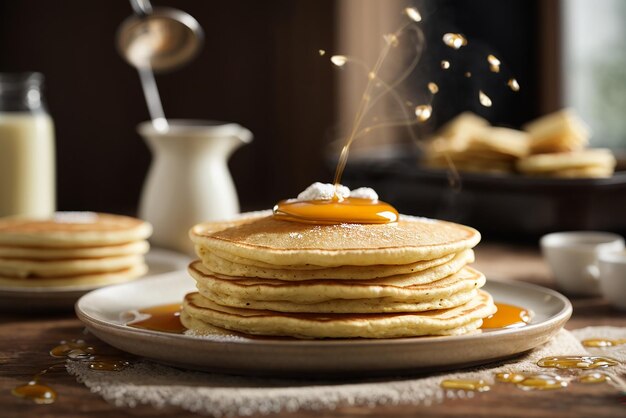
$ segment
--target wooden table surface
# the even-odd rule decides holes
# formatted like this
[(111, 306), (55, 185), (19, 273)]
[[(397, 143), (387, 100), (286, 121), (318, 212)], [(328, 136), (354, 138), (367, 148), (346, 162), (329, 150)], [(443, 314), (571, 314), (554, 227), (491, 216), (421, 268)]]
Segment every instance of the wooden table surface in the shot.
[[(13, 397), (10, 392), (13, 387), (28, 382), (34, 374), (55, 362), (47, 352), (61, 340), (81, 337), (83, 328), (73, 314), (21, 314), (0, 313), (0, 417), (5, 418), (90, 416), (95, 417), (163, 417), (168, 416), (185, 417), (194, 415), (176, 408), (155, 409), (151, 407), (119, 408), (109, 404), (77, 382), (63, 370), (52, 373), (44, 380), (60, 394), (56, 403), (49, 405), (35, 405)], [(540, 392), (525, 392), (508, 385), (495, 385), (490, 392), (478, 394), (474, 399), (448, 400), (433, 406), (402, 406), (371, 408), (344, 407), (334, 411), (322, 412), (303, 412), (284, 416), (379, 416), (402, 417), (500, 416), (505, 417), (626, 417), (626, 394), (621, 394), (606, 384), (592, 385), (572, 385), (565, 390)], [(520, 280), (553, 287), (547, 268), (535, 248), (490, 244), (482, 244), (477, 250), (476, 267), (490, 277), (508, 280)], [(608, 325), (626, 327), (626, 314), (612, 309), (600, 298), (573, 299), (574, 315), (565, 327), (572, 329), (593, 325)], [(105, 344), (87, 335), (85, 339), (101, 347)]]

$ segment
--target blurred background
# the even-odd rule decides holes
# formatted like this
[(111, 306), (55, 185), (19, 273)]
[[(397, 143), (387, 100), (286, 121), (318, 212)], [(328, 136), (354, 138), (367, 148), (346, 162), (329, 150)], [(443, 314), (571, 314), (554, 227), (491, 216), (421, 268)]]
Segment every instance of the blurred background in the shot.
[[(418, 70), (448, 87), (437, 95), (433, 116), (419, 131), (423, 137), (463, 110), (472, 110), (495, 124), (519, 128), (524, 122), (564, 106), (574, 106), (594, 130), (593, 144), (619, 149), (626, 145), (626, 120), (623, 116), (626, 103), (626, 46), (624, 42), (626, 3), (620, 0), (419, 0), (239, 0), (217, 1), (179, 0), (175, 2), (156, 1), (154, 6), (172, 6), (192, 14), (204, 28), (206, 39), (200, 55), (186, 67), (157, 77), (166, 115), (172, 118), (197, 118), (236, 122), (250, 129), (255, 135), (253, 143), (238, 150), (229, 162), (243, 210), (266, 209), (282, 198), (294, 196), (314, 181), (331, 182), (334, 168), (331, 142), (336, 140), (353, 107), (354, 89), (349, 78), (318, 53), (321, 48), (331, 54), (350, 53), (371, 61), (383, 45), (382, 34), (395, 30), (404, 7), (414, 5), (422, 12), (427, 50)], [(56, 126), (58, 210), (90, 210), (135, 214), (139, 195), (150, 161), (150, 152), (136, 132), (136, 125), (149, 118), (137, 74), (115, 51), (116, 28), (132, 11), (127, 1), (94, 0), (88, 1), (0, 0), (0, 72), (39, 71), (45, 75), (48, 106)], [(463, 32), (475, 52), (496, 54), (503, 62), (502, 78), (514, 75), (523, 88), (516, 94), (505, 88), (489, 90), (496, 107), (480, 107), (472, 92), (485, 83), (478, 73), (470, 81), (454, 75), (455, 68), (444, 76), (436, 67), (451, 51), (439, 42), (445, 32)], [(348, 163), (346, 182), (374, 181), (360, 172), (359, 164)], [(368, 138), (377, 145), (406, 141), (400, 133)], [(410, 203), (396, 202), (392, 191), (387, 198), (411, 213)], [(468, 52), (462, 68), (473, 68), (473, 59)], [(444, 217), (455, 218), (454, 213), (439, 211)]]

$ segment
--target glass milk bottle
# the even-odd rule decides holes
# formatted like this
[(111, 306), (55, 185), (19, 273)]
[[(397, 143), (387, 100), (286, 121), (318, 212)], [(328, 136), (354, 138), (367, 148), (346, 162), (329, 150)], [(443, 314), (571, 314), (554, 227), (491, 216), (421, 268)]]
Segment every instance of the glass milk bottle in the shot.
[(53, 121), (47, 112), (42, 92), (43, 75), (39, 73), (0, 73), (0, 216), (18, 215), (36, 217), (47, 217), (55, 211), (55, 163), (54, 130)]

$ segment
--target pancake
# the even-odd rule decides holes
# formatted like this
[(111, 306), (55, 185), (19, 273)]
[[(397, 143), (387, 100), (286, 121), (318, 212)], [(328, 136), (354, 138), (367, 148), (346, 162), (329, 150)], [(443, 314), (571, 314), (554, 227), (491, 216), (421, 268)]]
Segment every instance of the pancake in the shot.
[(125, 216), (88, 212), (59, 212), (49, 219), (35, 219), (16, 217), (12, 217), (0, 219), (0, 246), (23, 247), (55, 247), (68, 248), (102, 246), (121, 244), (147, 239), (152, 231), (151, 224), (135, 218)]
[(589, 167), (604, 167), (612, 172), (616, 164), (616, 160), (612, 152), (608, 149), (596, 148), (598, 149), (588, 149), (580, 151), (533, 155), (518, 161), (517, 168), (521, 171), (527, 173), (541, 173), (554, 172), (562, 170), (583, 169)]
[(490, 295), (480, 290), (477, 296), (468, 302), (455, 308), (416, 313), (337, 314), (317, 314), (283, 313), (267, 310), (258, 310), (224, 307), (208, 300), (198, 293), (190, 293), (184, 298), (182, 321), (187, 328), (200, 329), (203, 323), (222, 328), (254, 335), (289, 336), (300, 338), (392, 338), (431, 335), (450, 335), (461, 334), (480, 327), (483, 318), (495, 313), (496, 308)]
[(286, 301), (308, 304), (334, 299), (350, 299), (383, 298), (396, 301), (419, 301), (446, 297), (456, 292), (482, 287), (486, 281), (482, 274), (466, 265), (466, 258), (461, 256), (447, 265), (436, 267), (424, 277), (417, 275), (404, 275), (368, 280), (339, 281), (327, 279), (288, 282), (274, 279), (246, 278), (236, 278), (212, 273), (197, 260), (189, 266), (189, 273), (197, 282), (199, 289), (205, 288), (214, 293), (232, 296), (245, 301), (257, 300)]
[(82, 286), (100, 286), (109, 285), (126, 282), (140, 277), (147, 273), (148, 268), (145, 264), (141, 263), (124, 269), (101, 273), (95, 273), (66, 277), (44, 278), (24, 278), (4, 277), (0, 274), (0, 286), (4, 288), (25, 288), (42, 287), (51, 289), (56, 288)]
[(490, 123), (485, 119), (471, 112), (463, 112), (441, 127), (439, 133), (442, 137), (449, 138), (464, 138), (475, 134), (490, 126)]
[(566, 169), (544, 173), (539, 173), (535, 175), (546, 176), (565, 178), (608, 178), (612, 176), (614, 172), (614, 167), (591, 166), (579, 168)]
[(512, 129), (500, 127), (491, 127), (479, 130), (472, 135), (467, 147), (467, 152), (473, 152), (479, 155), (479, 152), (490, 153), (497, 156), (498, 155), (504, 158), (510, 157), (515, 158), (519, 158), (528, 155), (529, 151), (529, 137), (527, 133)]
[(591, 134), (590, 129), (572, 109), (565, 109), (546, 115), (531, 122), (523, 127), (529, 134), (531, 138), (530, 142), (531, 152), (535, 154), (546, 153), (556, 153), (580, 150), (584, 148), (589, 141)]
[(22, 259), (31, 260), (66, 259), (77, 259), (98, 258), (115, 256), (142, 255), (147, 253), (149, 249), (149, 245), (146, 240), (139, 241), (116, 245), (111, 245), (96, 247), (60, 248), (15, 247), (0, 245), (0, 258)]
[(315, 303), (305, 304), (287, 301), (246, 300), (222, 293), (214, 293), (209, 289), (203, 286), (198, 286), (199, 293), (206, 299), (221, 305), (236, 308), (269, 310), (279, 312), (306, 313), (379, 313), (402, 312), (420, 312), (452, 308), (466, 303), (477, 295), (477, 290), (465, 290), (457, 292), (445, 298), (437, 298), (429, 300), (410, 302), (397, 301), (386, 298), (352, 299), (338, 299)]
[(89, 259), (38, 260), (9, 259), (5, 258), (0, 259), (0, 276), (19, 278), (34, 277), (32, 278), (43, 277), (53, 278), (58, 277), (68, 277), (94, 273), (101, 273), (126, 269), (136, 265), (143, 264), (143, 255), (131, 255), (129, 256), (109, 257)]
[[(404, 265), (345, 266), (329, 268), (315, 266), (315, 269), (293, 269), (288, 266), (280, 266), (262, 267), (232, 262), (202, 248), (197, 246), (196, 251), (201, 258), (204, 265), (212, 272), (225, 275), (239, 277), (252, 277), (295, 281), (321, 279), (349, 280), (354, 279), (372, 279), (421, 272), (450, 262), (458, 254), (452, 254), (436, 259)], [(473, 250), (466, 250), (467, 255), (472, 257), (468, 263), (473, 262)]]
[(276, 219), (272, 216), (260, 217), (256, 215), (251, 217), (249, 222), (242, 221), (236, 226), (213, 232), (215, 227), (214, 223), (207, 226), (201, 224), (192, 228), (190, 235), (194, 243), (210, 251), (225, 253), (278, 266), (299, 265), (311, 265), (333, 267), (350, 265), (367, 266), (386, 264), (401, 265), (436, 259), (474, 247), (480, 241), (480, 234), (472, 228), (448, 222), (401, 215), (398, 222), (383, 224), (356, 224), (320, 225), (292, 222)]
[[(217, 327), (194, 317), (193, 317), (183, 310), (180, 315), (181, 323), (188, 328), (189, 335), (200, 336), (216, 336), (220, 337), (227, 336), (233, 336), (241, 338), (260, 338), (260, 337), (242, 333)], [(439, 335), (446, 335), (450, 336), (455, 335), (463, 335), (479, 333), (482, 320), (476, 320), (464, 326), (443, 331)]]

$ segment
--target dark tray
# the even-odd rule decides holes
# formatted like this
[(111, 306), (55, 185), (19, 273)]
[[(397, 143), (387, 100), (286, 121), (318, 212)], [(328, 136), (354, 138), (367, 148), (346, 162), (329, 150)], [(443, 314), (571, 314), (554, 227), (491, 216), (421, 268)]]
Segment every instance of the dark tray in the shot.
[(613, 177), (605, 179), (561, 179), (529, 177), (518, 175), (462, 173), (460, 188), (456, 189), (450, 186), (447, 171), (421, 167), (412, 158), (381, 161), (359, 161), (351, 162), (342, 182), (350, 187), (367, 186), (374, 188), (382, 199), (392, 204), (402, 213), (449, 220), (473, 226), (489, 237), (512, 239), (534, 239), (546, 233), (565, 230), (602, 230), (626, 233), (626, 171), (617, 171)]

